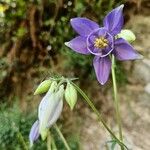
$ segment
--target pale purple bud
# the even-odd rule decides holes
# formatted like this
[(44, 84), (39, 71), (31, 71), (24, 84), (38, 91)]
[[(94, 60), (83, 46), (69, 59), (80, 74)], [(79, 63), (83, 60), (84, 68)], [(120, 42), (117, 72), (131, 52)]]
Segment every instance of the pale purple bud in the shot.
[(36, 123), (35, 121), (31, 128), (29, 136), (30, 143), (30, 147), (32, 147), (35, 140), (36, 141), (38, 139), (39, 135), (39, 122), (37, 119)]
[(60, 101), (57, 106), (54, 112), (52, 117), (48, 119), (50, 120), (49, 121), (47, 127), (50, 128), (58, 119), (62, 111), (63, 105), (63, 100), (60, 100)]
[(63, 105), (61, 101), (62, 101), (63, 96), (64, 92), (64, 87), (62, 86), (60, 86), (58, 91), (57, 92), (49, 91), (47, 93), (43, 98), (39, 106), (38, 115), (40, 123), (39, 127), (39, 131), (43, 140), (45, 140), (45, 139), (47, 136), (48, 131), (48, 127), (52, 127), (50, 126), (52, 125), (56, 122), (60, 115), (62, 110), (62, 105)]

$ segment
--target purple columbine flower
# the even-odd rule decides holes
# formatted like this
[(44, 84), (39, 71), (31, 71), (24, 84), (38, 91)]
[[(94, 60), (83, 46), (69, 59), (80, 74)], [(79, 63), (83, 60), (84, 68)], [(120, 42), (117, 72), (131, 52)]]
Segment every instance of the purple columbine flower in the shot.
[(102, 85), (105, 84), (108, 79), (110, 73), (111, 67), (111, 61), (109, 56), (112, 54), (119, 60), (132, 60), (141, 58), (141, 55), (137, 53), (131, 45), (126, 41), (122, 38), (116, 38), (116, 35), (119, 34), (123, 26), (124, 21), (123, 14), (123, 9), (124, 5), (122, 5), (114, 9), (109, 13), (107, 15), (104, 19), (103, 22), (103, 27), (101, 27), (96, 23), (86, 18), (83, 18), (79, 17), (71, 19), (71, 25), (73, 28), (79, 35), (70, 41), (65, 43), (65, 45), (69, 47), (73, 50), (78, 53), (84, 54), (86, 55), (91, 54), (95, 55), (93, 62), (94, 67), (96, 74), (98, 80)]

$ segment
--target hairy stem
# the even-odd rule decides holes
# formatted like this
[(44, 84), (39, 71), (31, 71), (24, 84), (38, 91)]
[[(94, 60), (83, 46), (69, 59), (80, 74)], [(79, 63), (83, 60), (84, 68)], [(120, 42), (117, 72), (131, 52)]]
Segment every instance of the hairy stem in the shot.
[(52, 138), (52, 143), (51, 141), (52, 145), (51, 143), (52, 147), (52, 150), (57, 150), (57, 149), (53, 136)]
[[(113, 54), (112, 56), (112, 75), (113, 85), (114, 99), (116, 114), (117, 122), (119, 130), (119, 138), (122, 143), (123, 141), (122, 129), (121, 122), (121, 118), (120, 114), (119, 105), (120, 104), (119, 101), (117, 91), (116, 77), (115, 74), (115, 59)], [(124, 150), (124, 148), (125, 147), (121, 146), (121, 150)]]
[(47, 150), (51, 150), (51, 134), (49, 130), (47, 138)]

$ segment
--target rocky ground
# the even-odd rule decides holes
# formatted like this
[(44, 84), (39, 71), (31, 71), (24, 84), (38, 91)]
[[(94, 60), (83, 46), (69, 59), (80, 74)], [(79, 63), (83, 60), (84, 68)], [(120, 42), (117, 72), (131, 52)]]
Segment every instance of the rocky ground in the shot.
[[(123, 87), (119, 88), (119, 95), (121, 106), (121, 113), (123, 125), (123, 130), (125, 142), (131, 150), (149, 150), (150, 148), (150, 119), (150, 32), (149, 28), (150, 22), (150, 16), (145, 16), (137, 15), (132, 17), (128, 24), (127, 23), (126, 28), (132, 29), (136, 35), (137, 39), (133, 44), (138, 51), (144, 55), (144, 59), (132, 62), (124, 62), (125, 67), (128, 72), (128, 83)], [(81, 133), (82, 144), (83, 142), (82, 148), (85, 150), (103, 150), (107, 149), (106, 145), (106, 141), (109, 140), (109, 135), (105, 129), (101, 125), (101, 128), (96, 120), (96, 116), (88, 109), (85, 109), (84, 112), (85, 117), (82, 122)], [(107, 100), (105, 104), (102, 104), (112, 111), (113, 107), (111, 89), (108, 90), (106, 98)], [(113, 117), (114, 113), (111, 118), (107, 118), (108, 124), (112, 127), (115, 132), (117, 128), (114, 124), (115, 119)], [(102, 111), (104, 110), (99, 110)]]

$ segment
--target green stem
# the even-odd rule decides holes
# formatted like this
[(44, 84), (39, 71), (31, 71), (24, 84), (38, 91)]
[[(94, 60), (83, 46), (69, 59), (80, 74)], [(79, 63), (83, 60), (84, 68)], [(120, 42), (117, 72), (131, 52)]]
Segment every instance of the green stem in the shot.
[(128, 147), (127, 149), (126, 145), (123, 144), (115, 135), (107, 125), (103, 119), (101, 115), (92, 102), (88, 97), (77, 85), (72, 82), (71, 82), (79, 93), (80, 93), (85, 100), (94, 112), (97, 116), (99, 122), (103, 124), (103, 125), (110, 134), (117, 142), (120, 146), (124, 147), (128, 150)]
[(53, 136), (52, 138), (52, 143), (51, 141), (52, 145), (51, 143), (52, 147), (52, 150), (57, 150), (57, 149)]
[(55, 123), (54, 127), (62, 140), (67, 150), (71, 150), (68, 144), (60, 130), (59, 128)]
[(47, 138), (47, 150), (51, 150), (51, 134), (49, 130)]
[[(123, 141), (122, 128), (121, 123), (121, 119), (119, 107), (119, 101), (117, 91), (116, 77), (115, 74), (115, 59), (113, 54), (112, 57), (112, 68), (111, 66), (112, 70), (112, 75), (113, 85), (114, 99), (116, 114), (118, 127), (119, 129), (119, 138), (122, 143)], [(124, 148), (125, 147), (121, 146), (121, 150), (124, 150)]]

